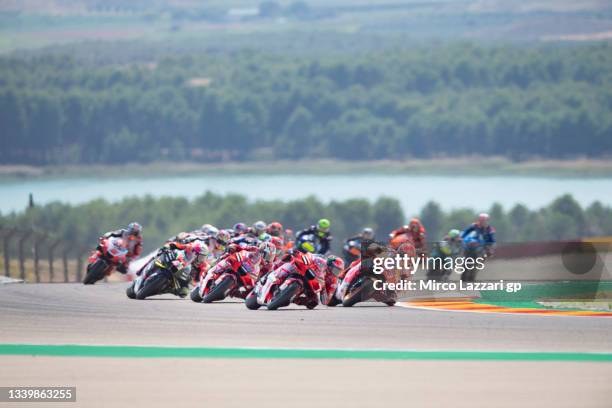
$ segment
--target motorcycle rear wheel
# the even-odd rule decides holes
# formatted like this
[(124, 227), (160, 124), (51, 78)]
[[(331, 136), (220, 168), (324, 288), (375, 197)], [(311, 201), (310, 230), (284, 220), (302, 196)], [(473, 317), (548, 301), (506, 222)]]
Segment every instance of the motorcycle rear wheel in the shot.
[(283, 290), (274, 297), (267, 306), (267, 310), (275, 310), (281, 307), (287, 306), (291, 303), (291, 299), (301, 290), (301, 285), (297, 282), (293, 282)]
[(221, 282), (213, 287), (207, 294), (202, 297), (202, 303), (211, 303), (215, 301), (222, 300), (226, 297), (226, 294), (234, 283), (234, 279), (230, 276), (226, 275)]

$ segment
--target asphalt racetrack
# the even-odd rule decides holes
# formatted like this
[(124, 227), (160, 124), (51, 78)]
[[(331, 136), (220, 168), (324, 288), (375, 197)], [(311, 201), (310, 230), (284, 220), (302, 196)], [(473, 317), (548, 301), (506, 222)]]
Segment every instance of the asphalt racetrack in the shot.
[[(87, 287), (79, 284), (0, 284), (0, 386), (77, 386), (77, 403), (56, 403), (52, 406), (160, 406), (252, 406), (331, 406), (463, 406), (612, 407), (612, 318), (558, 316), (512, 315), (420, 310), (366, 303), (349, 309), (320, 307), (312, 311), (296, 307), (275, 311), (248, 311), (240, 300), (206, 305), (167, 295), (140, 301), (125, 297), (125, 283), (102, 283)], [(92, 354), (54, 355), (5, 352), (5, 345), (57, 345), (74, 344), (104, 346), (162, 346), (172, 348), (192, 347), (205, 349), (203, 357), (108, 356)], [(388, 351), (411, 350), (416, 357), (401, 358), (375, 357), (362, 359), (340, 354), (354, 349)], [(236, 357), (233, 350), (210, 358), (211, 348), (266, 348), (269, 358)], [(279, 357), (288, 349), (328, 349), (341, 351), (317, 358), (301, 355)], [(547, 357), (545, 353), (604, 353), (604, 358), (573, 358)], [(525, 353), (532, 357), (504, 358), (504, 353)]]

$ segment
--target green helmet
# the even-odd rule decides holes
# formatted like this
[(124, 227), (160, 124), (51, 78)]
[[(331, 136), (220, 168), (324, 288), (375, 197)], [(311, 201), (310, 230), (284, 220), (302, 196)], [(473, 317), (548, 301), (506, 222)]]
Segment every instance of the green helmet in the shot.
[(328, 230), (330, 227), (330, 222), (328, 219), (324, 218), (323, 218), (318, 221), (318, 228), (322, 230)]
[(452, 239), (453, 239), (459, 236), (460, 235), (460, 231), (457, 229), (451, 229), (448, 233), (448, 237)]

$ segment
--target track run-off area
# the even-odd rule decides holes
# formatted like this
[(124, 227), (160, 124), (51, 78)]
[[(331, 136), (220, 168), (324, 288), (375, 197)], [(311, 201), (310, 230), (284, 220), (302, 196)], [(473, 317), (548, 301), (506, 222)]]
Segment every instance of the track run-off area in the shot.
[(367, 303), (351, 308), (289, 308), (277, 311), (249, 311), (239, 299), (206, 305), (166, 295), (140, 301), (127, 299), (124, 283), (102, 283), (87, 287), (79, 284), (0, 284), (0, 386), (77, 386), (77, 402), (65, 406), (267, 406), (379, 406), (389, 404), (400, 406), (502, 406), (607, 407), (612, 399), (612, 318), (592, 316), (489, 313), (460, 313), (450, 310), (396, 307)]

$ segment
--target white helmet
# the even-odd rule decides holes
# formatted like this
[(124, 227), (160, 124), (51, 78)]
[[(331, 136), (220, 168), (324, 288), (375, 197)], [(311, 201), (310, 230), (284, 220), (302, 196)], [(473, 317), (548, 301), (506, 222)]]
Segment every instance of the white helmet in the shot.
[(255, 235), (259, 236), (261, 234), (265, 232), (266, 232), (267, 226), (267, 224), (263, 221), (260, 220), (260, 221), (255, 222), (253, 225), (253, 230), (255, 231)]

